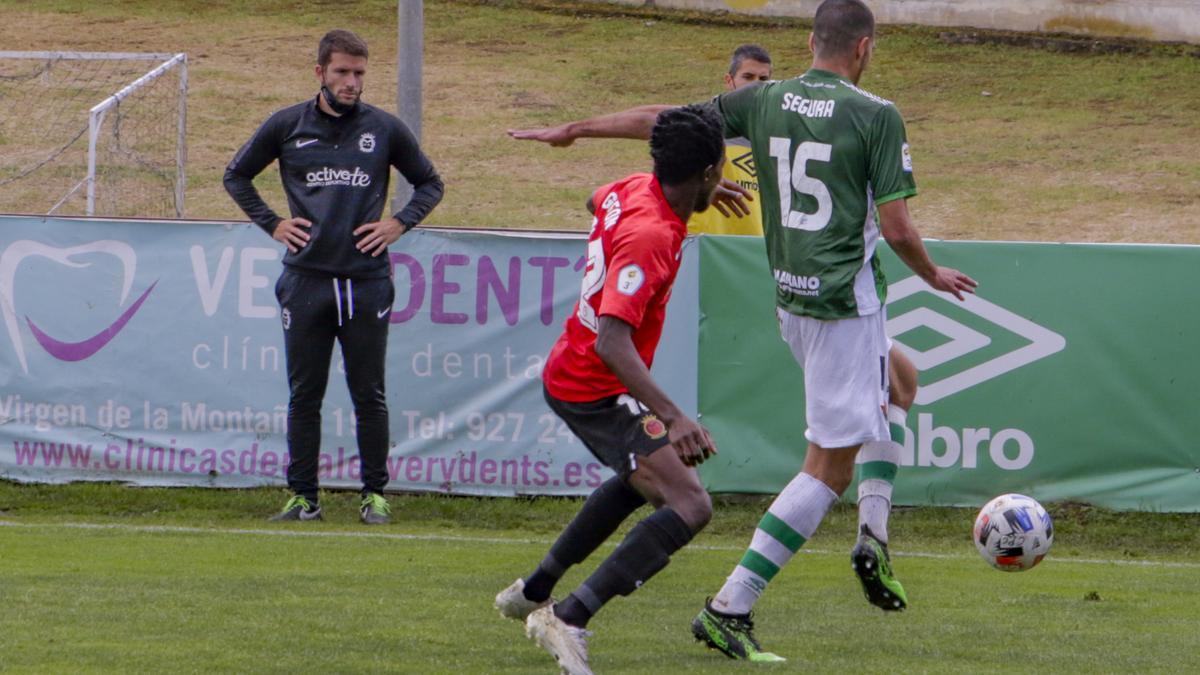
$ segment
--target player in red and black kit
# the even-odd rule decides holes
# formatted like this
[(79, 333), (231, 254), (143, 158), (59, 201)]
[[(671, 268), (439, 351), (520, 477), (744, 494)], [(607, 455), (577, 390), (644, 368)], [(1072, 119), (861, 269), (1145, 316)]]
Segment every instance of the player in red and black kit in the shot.
[[(276, 112), (260, 127), (229, 164), (223, 180), (228, 193), (257, 225), (288, 248), (275, 289), (281, 308), (290, 394), (288, 413), (288, 485), (295, 494), (273, 520), (318, 520), (322, 514), (318, 499), (318, 464), (321, 435), (319, 418), (335, 341), (341, 344), (349, 390), (354, 407), (363, 486), (360, 517), (367, 524), (382, 524), (388, 521), (389, 506), (382, 494), (387, 481), (388, 419), (384, 385), (384, 365), (394, 289), (387, 247), (416, 225), (442, 200), (443, 183), (406, 126), (397, 117), (360, 101), (367, 62), (367, 45), (350, 31), (333, 30), (321, 38), (315, 72), (322, 89), (313, 99)], [(280, 217), (263, 200), (253, 185), (253, 178), (277, 159), (291, 217)], [(392, 166), (415, 188), (407, 205), (393, 216), (383, 217)]]
[[(688, 217), (709, 207), (721, 176), (724, 154), (721, 118), (710, 106), (690, 106), (660, 113), (649, 141), (655, 172), (636, 174), (597, 189), (587, 204), (594, 215), (580, 300), (547, 360), (543, 378), (546, 401), (601, 462), (618, 473), (594, 491), (531, 576), (516, 581), (495, 598), (502, 616), (526, 621), (526, 633), (554, 656), (566, 673), (588, 673), (585, 627), (592, 616), (615, 595), (628, 595), (668, 564), (670, 557), (706, 525), (711, 516), (711, 502), (694, 468), (717, 450), (707, 430), (685, 415), (652, 379), (650, 368), (662, 331), (666, 307), (679, 266)], [(630, 514), (648, 502), (656, 510), (634, 526), (618, 548), (579, 587), (559, 603), (551, 603), (552, 588), (570, 566), (583, 562)]]

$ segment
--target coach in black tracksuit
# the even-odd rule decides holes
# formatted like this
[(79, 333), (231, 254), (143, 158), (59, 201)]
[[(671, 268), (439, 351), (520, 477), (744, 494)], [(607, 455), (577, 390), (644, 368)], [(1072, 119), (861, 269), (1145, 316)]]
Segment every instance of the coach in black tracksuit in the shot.
[[(443, 197), (443, 183), (407, 127), (393, 115), (359, 101), (367, 60), (366, 43), (348, 31), (334, 30), (321, 39), (316, 70), (322, 91), (313, 99), (274, 113), (239, 151), (225, 171), (224, 186), (245, 213), (275, 239), (289, 247), (275, 291), (281, 308), (290, 391), (287, 440), (291, 458), (287, 474), (293, 496), (275, 520), (313, 520), (322, 517), (318, 499), (318, 460), (320, 445), (320, 413), (335, 339), (341, 343), (347, 381), (354, 407), (363, 483), (362, 520), (368, 523), (387, 523), (389, 508), (381, 494), (387, 482), (388, 422), (384, 382), (386, 344), (394, 291), (386, 247), (425, 218)], [(280, 217), (264, 202), (251, 181), (273, 161), (278, 160), (291, 218)], [(381, 220), (393, 165), (414, 188), (413, 197), (399, 213)]]

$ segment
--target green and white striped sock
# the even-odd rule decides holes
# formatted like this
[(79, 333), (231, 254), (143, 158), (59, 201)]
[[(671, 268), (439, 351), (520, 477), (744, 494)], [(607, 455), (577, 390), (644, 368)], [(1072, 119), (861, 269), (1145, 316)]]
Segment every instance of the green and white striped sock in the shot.
[(813, 534), (838, 496), (822, 482), (806, 473), (800, 473), (785, 488), (772, 503), (767, 512), (760, 521), (748, 549), (712, 603), (713, 609), (726, 614), (744, 614), (749, 612), (768, 584), (780, 570)]
[(896, 405), (888, 405), (888, 417), (891, 440), (867, 442), (858, 453), (858, 502), (859, 526), (867, 525), (874, 536), (884, 543), (888, 541), (887, 527), (890, 511), (894, 483), (902, 453), (902, 445), (907, 412)]

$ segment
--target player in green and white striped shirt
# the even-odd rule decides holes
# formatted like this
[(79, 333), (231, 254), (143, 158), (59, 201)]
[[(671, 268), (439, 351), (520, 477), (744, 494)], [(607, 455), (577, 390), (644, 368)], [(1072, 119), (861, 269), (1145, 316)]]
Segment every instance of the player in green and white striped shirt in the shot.
[[(749, 138), (758, 173), (768, 258), (776, 283), (776, 300), (782, 335), (804, 370), (808, 448), (803, 469), (780, 493), (760, 522), (749, 548), (718, 594), (693, 621), (694, 636), (732, 657), (761, 661), (782, 660), (761, 650), (751, 631), (750, 611), (768, 583), (813, 534), (830, 507), (850, 483), (861, 448), (863, 476), (859, 502), (876, 500), (885, 520), (900, 449), (889, 431), (887, 366), (888, 340), (884, 331), (886, 282), (875, 253), (881, 235), (916, 274), (933, 288), (959, 296), (974, 289), (976, 282), (957, 270), (935, 266), (910, 220), (905, 200), (917, 193), (903, 120), (893, 104), (856, 86), (870, 60), (874, 45), (874, 16), (860, 0), (825, 0), (817, 10), (809, 45), (815, 55), (812, 68), (800, 77), (725, 93), (715, 100), (725, 119), (726, 135)], [(872, 527), (873, 518), (867, 513), (851, 558), (869, 601), (885, 610), (902, 610), (908, 602), (902, 587), (892, 574), (885, 541)]]

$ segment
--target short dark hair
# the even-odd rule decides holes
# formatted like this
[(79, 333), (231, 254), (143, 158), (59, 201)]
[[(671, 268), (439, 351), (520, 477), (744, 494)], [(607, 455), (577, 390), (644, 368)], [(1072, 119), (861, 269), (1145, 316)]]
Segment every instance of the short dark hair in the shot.
[(814, 20), (813, 31), (815, 51), (820, 55), (828, 57), (842, 56), (850, 53), (862, 38), (874, 36), (875, 22), (872, 12), (861, 0), (826, 0), (817, 8)]
[(759, 45), (753, 44), (744, 44), (737, 47), (733, 52), (728, 72), (730, 76), (735, 75), (740, 68), (743, 62), (747, 59), (770, 65), (772, 64), (771, 58), (767, 51)]
[(342, 53), (352, 56), (368, 58), (368, 49), (366, 43), (353, 32), (341, 29), (334, 29), (325, 34), (319, 43), (317, 57), (317, 64), (323, 67), (328, 65), (334, 52)]
[(723, 119), (712, 104), (692, 105), (665, 110), (657, 116), (650, 138), (650, 149), (654, 162), (654, 173), (663, 184), (678, 185), (694, 178), (708, 167), (718, 164), (724, 152)]

